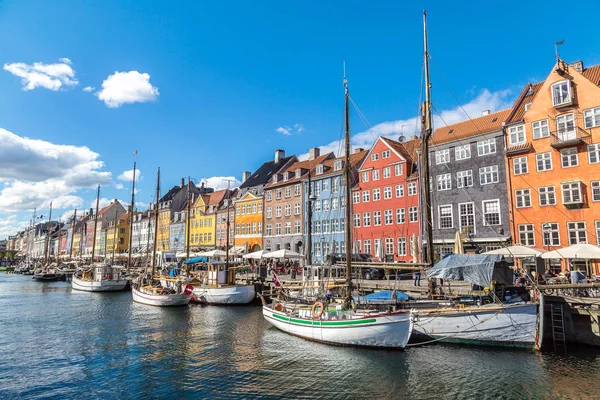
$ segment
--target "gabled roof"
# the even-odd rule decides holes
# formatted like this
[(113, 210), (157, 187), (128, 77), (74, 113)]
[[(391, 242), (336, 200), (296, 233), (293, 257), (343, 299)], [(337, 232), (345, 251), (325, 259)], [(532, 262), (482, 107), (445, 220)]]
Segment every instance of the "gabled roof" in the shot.
[[(345, 155), (340, 157), (334, 158), (326, 160), (323, 164), (324, 166), (322, 174), (312, 176), (312, 179), (319, 179), (326, 176), (336, 173), (340, 174), (343, 173), (343, 168), (340, 170), (334, 170), (334, 165), (336, 161), (342, 161), (342, 167), (345, 160)], [(355, 152), (350, 155), (350, 163), (351, 167), (355, 167), (362, 162), (368, 153), (368, 150), (361, 149), (361, 150)]]
[(408, 161), (417, 162), (418, 158), (417, 150), (419, 149), (421, 143), (419, 138), (415, 138), (408, 141), (402, 142), (395, 141), (391, 139), (383, 137), (379, 138), (390, 147), (397, 152)]
[(506, 119), (506, 124), (512, 124), (520, 121), (523, 119), (525, 112), (525, 105), (532, 102), (542, 86), (544, 82), (540, 82), (533, 84), (529, 83), (525, 86), (523, 90), (517, 99), (510, 112)]
[(510, 108), (478, 117), (447, 126), (441, 127), (435, 130), (430, 139), (430, 145), (437, 145), (495, 131), (501, 130), (504, 122), (511, 112)]
[(273, 174), (277, 172), (282, 168), (290, 161), (297, 158), (294, 156), (289, 156), (280, 160), (276, 164), (274, 160), (266, 162), (257, 170), (244, 182), (240, 185), (240, 189), (248, 188), (267, 184), (271, 178)]
[(223, 200), (226, 196), (228, 191), (227, 189), (223, 189), (214, 192), (208, 195), (209, 199), (207, 204), (212, 205), (219, 205)]
[[(287, 185), (301, 181), (308, 173), (308, 169), (313, 170), (317, 167), (316, 166), (326, 161), (335, 157), (334, 153), (330, 152), (311, 160), (297, 161), (284, 170), (283, 173), (293, 173), (292, 177), (286, 181), (280, 180), (274, 184), (271, 179), (265, 188), (270, 188), (282, 186)], [(298, 179), (295, 175), (295, 171), (298, 169), (305, 170)]]
[(594, 66), (584, 69), (584, 70), (582, 74), (596, 86), (600, 86), (600, 64)]
[(160, 200), (159, 202), (163, 202), (167, 201), (172, 200), (175, 195), (181, 190), (181, 187), (179, 186), (175, 186), (169, 190)]

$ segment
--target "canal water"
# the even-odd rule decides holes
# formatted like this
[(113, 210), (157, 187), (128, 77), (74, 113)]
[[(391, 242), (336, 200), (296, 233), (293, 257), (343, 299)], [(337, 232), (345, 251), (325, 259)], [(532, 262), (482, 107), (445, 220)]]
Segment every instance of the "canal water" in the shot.
[(169, 309), (145, 306), (131, 302), (131, 292), (107, 294), (76, 292), (65, 282), (39, 283), (26, 276), (0, 274), (0, 399), (102, 399), (263, 398), (388, 399), (501, 399), (541, 398), (588, 399), (600, 398), (600, 352), (593, 349), (573, 349), (566, 355), (447, 345), (434, 345), (410, 348), (404, 351), (390, 351), (336, 347), (311, 342), (287, 335), (269, 326), (264, 320), (259, 306), (231, 307), (197, 306)]

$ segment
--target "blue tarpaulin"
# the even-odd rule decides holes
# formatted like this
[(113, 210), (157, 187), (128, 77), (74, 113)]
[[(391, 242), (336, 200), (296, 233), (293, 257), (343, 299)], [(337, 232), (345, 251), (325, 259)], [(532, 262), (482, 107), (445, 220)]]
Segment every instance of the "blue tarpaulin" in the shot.
[(205, 257), (194, 257), (192, 258), (186, 259), (185, 263), (187, 264), (191, 264), (203, 262), (207, 262), (207, 258)]
[(396, 290), (396, 298), (393, 297), (394, 290), (382, 290), (384, 291), (375, 292), (371, 294), (354, 299), (362, 303), (377, 302), (386, 301), (405, 301), (409, 299), (409, 296), (402, 292)]

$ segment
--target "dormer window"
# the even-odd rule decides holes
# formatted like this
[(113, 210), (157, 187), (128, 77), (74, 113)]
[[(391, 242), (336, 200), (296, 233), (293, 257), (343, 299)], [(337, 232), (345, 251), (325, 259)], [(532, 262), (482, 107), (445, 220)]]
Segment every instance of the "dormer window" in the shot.
[(324, 165), (320, 164), (316, 166), (316, 174), (318, 175), (323, 174), (323, 166)]
[(273, 177), (273, 183), (277, 183), (278, 179), (278, 178), (277, 174), (274, 174)]
[(530, 107), (532, 103), (530, 102), (529, 102), (525, 104), (524, 108), (525, 112), (526, 110), (527, 112)]
[(336, 160), (334, 163), (334, 170), (337, 171), (338, 171), (342, 169), (342, 160)]
[(572, 92), (571, 81), (566, 80), (555, 83), (551, 87), (551, 89), (553, 104), (556, 108), (556, 106), (568, 105), (572, 103)]
[(301, 176), (301, 169), (299, 168), (295, 170), (295, 176), (296, 178), (300, 178)]
[(288, 181), (288, 174), (286, 171), (283, 175), (283, 181), (286, 182)]

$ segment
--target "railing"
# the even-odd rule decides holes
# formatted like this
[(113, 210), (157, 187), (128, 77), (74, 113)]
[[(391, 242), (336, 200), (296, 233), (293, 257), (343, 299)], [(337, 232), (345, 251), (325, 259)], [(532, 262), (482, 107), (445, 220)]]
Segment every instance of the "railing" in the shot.
[(575, 145), (583, 143), (590, 144), (591, 142), (591, 137), (590, 133), (583, 129), (577, 126), (571, 131), (554, 131), (550, 132), (551, 141), (551, 145), (555, 147), (563, 147)]

